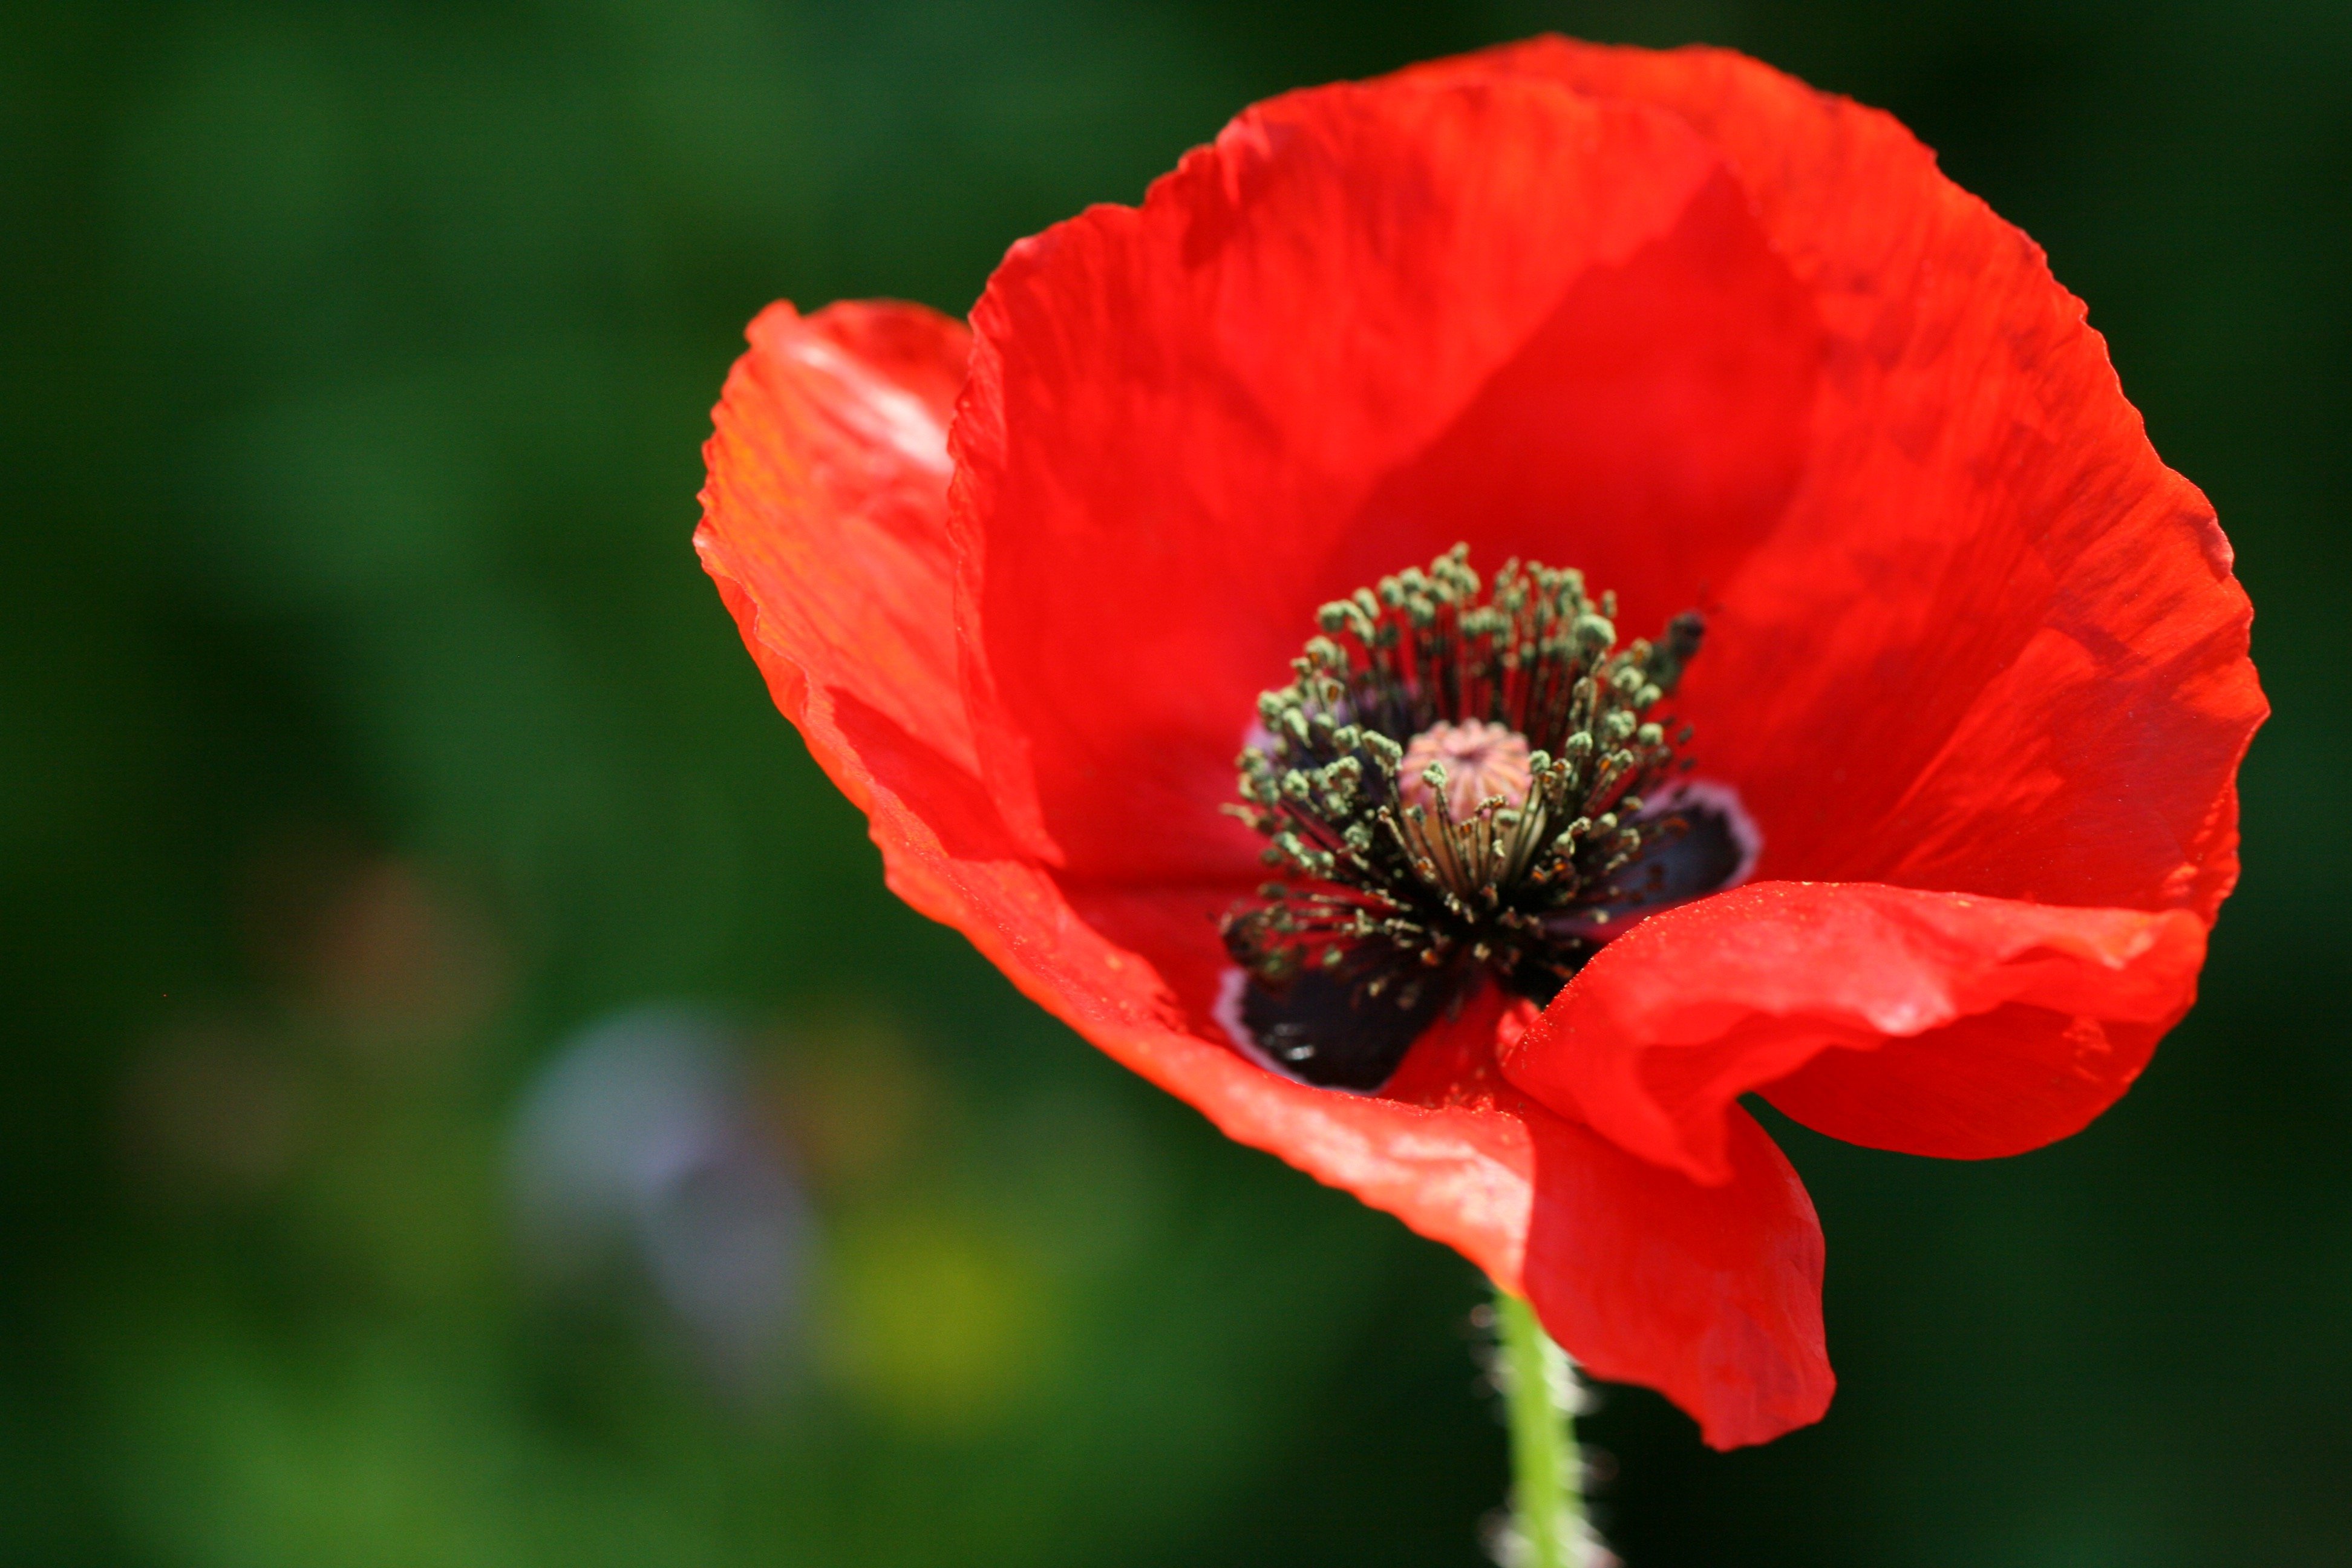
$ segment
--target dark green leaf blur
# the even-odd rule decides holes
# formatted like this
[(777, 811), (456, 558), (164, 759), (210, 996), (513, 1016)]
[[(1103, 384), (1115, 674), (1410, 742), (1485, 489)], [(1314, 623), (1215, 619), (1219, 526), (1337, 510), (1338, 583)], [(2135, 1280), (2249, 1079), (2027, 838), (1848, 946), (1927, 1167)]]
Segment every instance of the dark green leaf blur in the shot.
[(1840, 1147), (1776, 1121), (1824, 1215), (1838, 1397), (1825, 1423), (1763, 1449), (1717, 1457), (1656, 1396), (1612, 1388), (1592, 1419), (1601, 1520), (1632, 1567), (2106, 1568), (2352, 1563), (2352, 9), (2335, 3), (1244, 4), (1235, 0), (588, 0), (79, 1), (0, 11), (0, 1563), (143, 1568), (729, 1568), (737, 1564), (1472, 1564), (1505, 1477), (1502, 1429), (1478, 1380), (1468, 1266), (1212, 1129), (1108, 1064), (885, 890), (863, 828), (776, 713), (688, 546), (709, 413), (748, 319), (767, 300), (894, 294), (961, 312), (1009, 242), (1095, 200), (1125, 200), (1255, 97), (1548, 28), (1636, 42), (1723, 42), (1900, 114), (2085, 297), (2160, 450), (2218, 503), (2258, 609), (2256, 655), (2278, 712), (2246, 766), (2246, 881), (2219, 926), (2201, 1004), (2122, 1106), (2069, 1143), (2006, 1163), (1949, 1165)]

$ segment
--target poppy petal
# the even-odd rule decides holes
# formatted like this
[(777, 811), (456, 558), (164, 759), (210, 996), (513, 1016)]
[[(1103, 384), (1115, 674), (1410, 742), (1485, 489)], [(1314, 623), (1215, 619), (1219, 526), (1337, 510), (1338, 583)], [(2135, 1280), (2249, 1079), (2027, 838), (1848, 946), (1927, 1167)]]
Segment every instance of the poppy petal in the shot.
[(1775, 531), (1717, 587), (1709, 645), (1740, 655), (1699, 659), (1678, 698), (1710, 773), (1735, 779), (1765, 830), (1760, 876), (1950, 889), (2074, 905), (2193, 909), (2209, 923), (2238, 875), (2236, 767), (2267, 709), (2247, 651), (2252, 614), (2210, 502), (2156, 456), (2080, 300), (2053, 280), (2041, 247), (1936, 170), (1933, 154), (1888, 115), (1816, 90), (1740, 55), (1698, 48), (1660, 53), (1545, 38), (1423, 68), (1437, 80), (1521, 75), (1673, 112), (1727, 160), (1761, 226), (1820, 313), (1823, 376), (1811, 410), (1806, 473)]
[(2142, 1068), (2156, 1040), (2189, 1005), (2204, 952), (2204, 925), (2189, 912), (2053, 907), (1874, 884), (1755, 883), (1647, 918), (1605, 947), (1501, 1058), (1506, 1077), (1542, 1102), (1583, 1118), (1630, 1152), (1706, 1183), (1732, 1179), (1731, 1130), (1738, 1096), (1755, 1089), (1800, 1121), (1849, 1141), (1910, 1152), (1968, 1158), (2015, 1153), (2077, 1131), (2125, 1090)]
[(1516, 1287), (1530, 1208), (1528, 1140), (1520, 1122), (1491, 1109), (1433, 1109), (1307, 1089), (1274, 1076), (1202, 1035), (1206, 1018), (1187, 1020), (1150, 966), (1097, 931), (1097, 925), (1141, 942), (1179, 927), (1207, 941), (1170, 945), (1213, 958), (1213, 906), (1107, 892), (1087, 897), (1085, 920), (1006, 823), (978, 775), (956, 676), (946, 505), (946, 420), (969, 341), (958, 324), (914, 306), (839, 303), (805, 319), (782, 303), (757, 319), (717, 412), (697, 546), (782, 708), (835, 784), (866, 812), (894, 889), (924, 913), (959, 928), (1027, 994), (1123, 1063), (1206, 1111), (1223, 1131), (1384, 1207)]
[[(971, 339), (962, 324), (919, 306), (845, 301), (803, 319), (788, 302), (769, 307), (747, 329), (751, 347), (730, 373), (705, 452), (709, 473), (696, 548), (737, 609), (750, 649), (778, 686), (779, 705), (806, 731), (805, 709), (842, 692), (971, 771), (974, 752), (956, 684), (950, 560), (942, 520), (950, 469), (945, 436), (953, 400), (963, 381)], [(842, 747), (825, 746), (828, 772)]]
[[(1423, 1104), (1423, 1133), (1491, 1137), (1512, 1175), (1509, 1206), (1525, 1239), (1516, 1275), (1489, 1270), (1499, 1283), (1528, 1295), (1549, 1333), (1594, 1375), (1658, 1388), (1699, 1421), (1706, 1442), (1719, 1448), (1765, 1441), (1822, 1415), (1833, 1390), (1822, 1320), (1822, 1239), (1814, 1208), (1795, 1172), (1762, 1129), (1736, 1105), (1723, 1121), (1727, 1180), (1706, 1185), (1635, 1156), (1581, 1121), (1534, 1103), (1496, 1075), (1493, 1041), (1512, 1039), (1527, 1029), (1533, 1010), (1525, 1003), (1502, 1004), (1490, 990), (1422, 1040), (1387, 1093)], [(1379, 1117), (1416, 1110), (1383, 1099), (1354, 1101)]]
[(747, 332), (751, 347), (731, 369), (705, 451), (709, 472), (695, 543), (782, 712), (796, 724), (818, 765), (867, 816), (892, 889), (922, 912), (971, 931), (978, 922), (971, 900), (944, 869), (960, 858), (1011, 866), (1022, 852), (976, 774), (976, 754), (957, 684), (951, 566), (945, 521), (948, 419), (970, 355), (964, 326), (921, 307), (887, 302), (840, 302), (805, 318), (782, 301), (760, 314)]
[(1588, 1127), (1566, 1118), (1528, 1115), (1535, 1150), (1535, 1199), (1524, 1270), (1527, 1292), (1549, 1332), (1594, 1376), (1657, 1387), (1700, 1421), (1705, 1440), (1717, 1449), (1764, 1441), (1821, 1418), (1834, 1390), (1822, 1321), (1822, 1238), (1811, 1200), (1786, 1158), (1755, 1121), (1735, 1105), (1725, 1121), (1726, 1183), (1707, 1186), (1635, 1157)]
[[(1645, 321), (1670, 316), (1679, 289), (1601, 277), (1664, 243), (1678, 279), (1706, 275), (1703, 258), (1749, 225), (1706, 145), (1671, 116), (1528, 80), (1418, 87), (1384, 82), (1298, 92), (1251, 109), (1151, 188), (1140, 208), (1098, 207), (1013, 247), (975, 308), (973, 377), (953, 432), (966, 671), (988, 777), (1011, 813), (1036, 825), (1075, 873), (1097, 881), (1249, 881), (1257, 844), (1217, 815), (1260, 689), (1282, 680), (1318, 605), (1470, 536), (1492, 566), (1504, 552), (1463, 525), (1510, 521), (1532, 546), (1558, 523), (1558, 494), (1539, 516), (1503, 503), (1420, 516), (1389, 481), (1475, 411), (1497, 374), (1539, 349), (1549, 386), (1568, 384), (1572, 354), (1619, 365), (1636, 358), (1621, 322), (1629, 297)], [(1708, 363), (1743, 333), (1779, 265), (1759, 242), (1739, 252), (1733, 288), (1691, 322), (1677, 365)], [(1779, 482), (1698, 465), (1691, 493), (1721, 507)], [(1622, 440), (1559, 437), (1575, 449), (1656, 454), (1657, 441), (1621, 430)], [(1599, 278), (1568, 335), (1538, 342), (1580, 282)], [(1595, 395), (1583, 407), (1637, 405), (1653, 428), (1668, 416), (1656, 402)], [(1794, 469), (1794, 430), (1765, 468)], [(1492, 445), (1468, 454), (1496, 469)]]

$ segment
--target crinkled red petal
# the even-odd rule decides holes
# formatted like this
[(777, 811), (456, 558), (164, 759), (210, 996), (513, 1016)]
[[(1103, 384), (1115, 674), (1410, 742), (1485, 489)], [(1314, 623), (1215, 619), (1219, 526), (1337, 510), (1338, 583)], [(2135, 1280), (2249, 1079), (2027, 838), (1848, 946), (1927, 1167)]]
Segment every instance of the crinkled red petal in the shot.
[(1680, 698), (1708, 773), (1736, 782), (1766, 831), (1761, 875), (1951, 889), (2061, 904), (2193, 910), (2209, 923), (2237, 877), (2235, 768), (2267, 709), (2247, 653), (2251, 612), (2210, 503), (2155, 455), (2079, 300), (2054, 282), (2039, 247), (1936, 171), (1932, 154), (1887, 115), (1823, 95), (1740, 56), (1699, 48), (1664, 54), (1542, 40), (1427, 68), (1438, 79), (1513, 73), (1671, 110), (1733, 167), (1763, 231), (1820, 315), (1824, 363), (1807, 437), (1806, 474), (1774, 531), (1717, 590), (1711, 645)]
[(2084, 910), (1864, 884), (1758, 883), (1651, 917), (1609, 944), (1500, 1058), (1507, 1079), (1557, 1110), (1582, 1118), (1626, 1149), (1705, 1183), (1730, 1180), (1737, 1097), (1754, 1089), (1807, 1122), (1858, 1142), (1926, 1154), (1977, 1158), (2015, 1152), (2074, 1132), (2118, 1096), (2139, 1073), (2158, 1036), (2188, 1009), (2204, 952), (2204, 926), (2188, 910)]
[[(958, 690), (947, 529), (946, 387), (960, 373), (969, 342), (961, 326), (915, 306), (836, 305), (806, 319), (780, 304), (758, 319), (717, 411), (698, 546), (781, 706), (834, 781), (867, 813), (894, 889), (927, 914), (960, 928), (1025, 991), (1121, 1060), (1206, 1110), (1233, 1137), (1273, 1150), (1461, 1250), (1500, 1279), (1517, 1284), (1529, 1208), (1529, 1142), (1517, 1119), (1489, 1110), (1440, 1110), (1321, 1092), (1276, 1078), (1190, 1029), (1152, 967), (1075, 914), (1060, 883), (1017, 840), (980, 777)], [(1124, 913), (1112, 902), (1087, 900), (1095, 920), (1140, 932), (1204, 912), (1143, 899)]]
[[(1151, 189), (1140, 209), (1099, 207), (1014, 247), (975, 309), (974, 376), (953, 434), (965, 626), (982, 753), (1074, 875), (1092, 881), (1247, 884), (1257, 844), (1219, 815), (1259, 690), (1281, 681), (1320, 604), (1468, 537), (1489, 565), (1515, 549), (1561, 561), (1579, 552), (1559, 531), (1584, 503), (1584, 469), (1627, 517), (1656, 525), (1683, 500), (1730, 513), (1759, 532), (1792, 479), (1798, 431), (1745, 413), (1707, 369), (1788, 353), (1739, 347), (1752, 296), (1795, 314), (1752, 240), (1747, 272), (1714, 279), (1706, 258), (1746, 223), (1715, 155), (1674, 117), (1639, 107), (1602, 105), (1549, 83), (1498, 81), (1428, 88), (1378, 83), (1297, 93), (1251, 110)], [(1689, 460), (1658, 455), (1694, 398), (1734, 425), (1759, 425), (1766, 455)], [(1630, 558), (1582, 563), (1649, 582), (1678, 576), (1685, 537), (1654, 525), (1612, 531)], [(1658, 617), (1678, 608), (1663, 591), (1644, 595)], [(1646, 361), (1649, 326), (1673, 352)]]
[(1761, 1442), (1822, 1416), (1834, 1389), (1820, 1313), (1824, 1247), (1812, 1204), (1785, 1156), (1753, 1119), (1735, 1106), (1726, 1126), (1729, 1180), (1706, 1186), (1633, 1155), (1585, 1124), (1530, 1109), (1522, 1112), (1534, 1145), (1534, 1194), (1523, 1275), (1526, 1290), (1548, 1330), (1597, 1377), (1654, 1386), (1699, 1420), (1704, 1439), (1718, 1449)]
[(1706, 1441), (1718, 1448), (1764, 1441), (1822, 1415), (1833, 1391), (1822, 1321), (1822, 1237), (1808, 1194), (1780, 1150), (1746, 1112), (1734, 1106), (1723, 1123), (1721, 1179), (1706, 1184), (1632, 1152), (1574, 1113), (1561, 1115), (1519, 1093), (1497, 1070), (1495, 1046), (1526, 1031), (1534, 1013), (1525, 1002), (1504, 1006), (1490, 992), (1419, 1042), (1387, 1095), (1514, 1129), (1514, 1158), (1525, 1161), (1530, 1205), (1519, 1217), (1526, 1237), (1517, 1282), (1551, 1333), (1595, 1375), (1658, 1388), (1699, 1420)]
[(950, 565), (941, 516), (949, 474), (946, 427), (971, 355), (964, 326), (917, 305), (838, 303), (803, 320), (788, 303), (770, 307), (748, 329), (751, 347), (730, 374), (705, 453), (709, 473), (696, 546), (737, 612), (751, 649), (774, 685), (779, 706), (807, 733), (814, 721), (819, 760), (860, 805), (867, 804), (856, 742), (842, 728), (887, 722), (971, 773), (976, 752), (956, 683)]

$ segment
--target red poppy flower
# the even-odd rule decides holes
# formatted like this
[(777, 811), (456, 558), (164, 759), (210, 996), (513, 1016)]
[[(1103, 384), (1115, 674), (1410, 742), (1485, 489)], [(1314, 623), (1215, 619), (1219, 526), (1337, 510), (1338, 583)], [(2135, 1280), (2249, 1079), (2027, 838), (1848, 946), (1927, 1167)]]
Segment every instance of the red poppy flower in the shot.
[(718, 408), (698, 545), (785, 714), (870, 823), (895, 890), (967, 936), (1033, 998), (1223, 1128), (1458, 1248), (1513, 1291), (1593, 1373), (1661, 1388), (1727, 1447), (1818, 1418), (1832, 1389), (1820, 1323), (1821, 1236), (1798, 1177), (1738, 1099), (1752, 1090), (1809, 1127), (1879, 1148), (1966, 1159), (2017, 1152), (2076, 1131), (2125, 1089), (2192, 999), (2208, 930), (2237, 872), (2235, 767), (2265, 708), (2246, 653), (2250, 612), (2209, 503), (2155, 456), (2083, 313), (2026, 237), (1950, 183), (1895, 121), (1725, 52), (1614, 50), (1547, 39), (1257, 105), (1129, 207), (1100, 206), (1013, 247), (965, 327), (907, 304), (764, 311)]

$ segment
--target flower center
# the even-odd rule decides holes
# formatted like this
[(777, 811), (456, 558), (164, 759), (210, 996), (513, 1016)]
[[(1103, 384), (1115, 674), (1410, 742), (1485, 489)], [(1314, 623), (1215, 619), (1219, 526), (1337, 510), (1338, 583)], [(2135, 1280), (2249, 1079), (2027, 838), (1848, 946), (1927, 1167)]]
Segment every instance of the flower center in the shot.
[[(1530, 783), (1530, 749), (1525, 738), (1502, 724), (1472, 721), (1461, 723), (1442, 722), (1416, 735), (1405, 748), (1400, 771), (1402, 797), (1409, 806), (1433, 807), (1442, 797), (1452, 817), (1467, 818), (1490, 795), (1513, 807), (1525, 804)], [(1432, 777), (1444, 780), (1443, 792), (1429, 782)]]
[(1704, 623), (1692, 612), (1674, 617), (1660, 638), (1617, 647), (1614, 595), (1588, 597), (1580, 573), (1512, 560), (1486, 584), (1458, 545), (1424, 572), (1413, 567), (1323, 607), (1289, 685), (1260, 695), (1261, 732), (1237, 759), (1242, 805), (1226, 807), (1268, 840), (1263, 857), (1276, 877), (1223, 919), (1222, 934), (1244, 980), (1233, 1027), (1252, 1046), (1309, 1082), (1368, 1089), (1386, 1081), (1414, 1038), (1485, 980), (1546, 1003), (1605, 940), (1611, 922), (1667, 899), (1713, 889), (1738, 860), (1712, 851), (1678, 865), (1665, 848), (1691, 833), (1693, 816), (1672, 802), (1670, 779), (1690, 765), (1676, 751), (1690, 736), (1650, 717), (1698, 649)]

